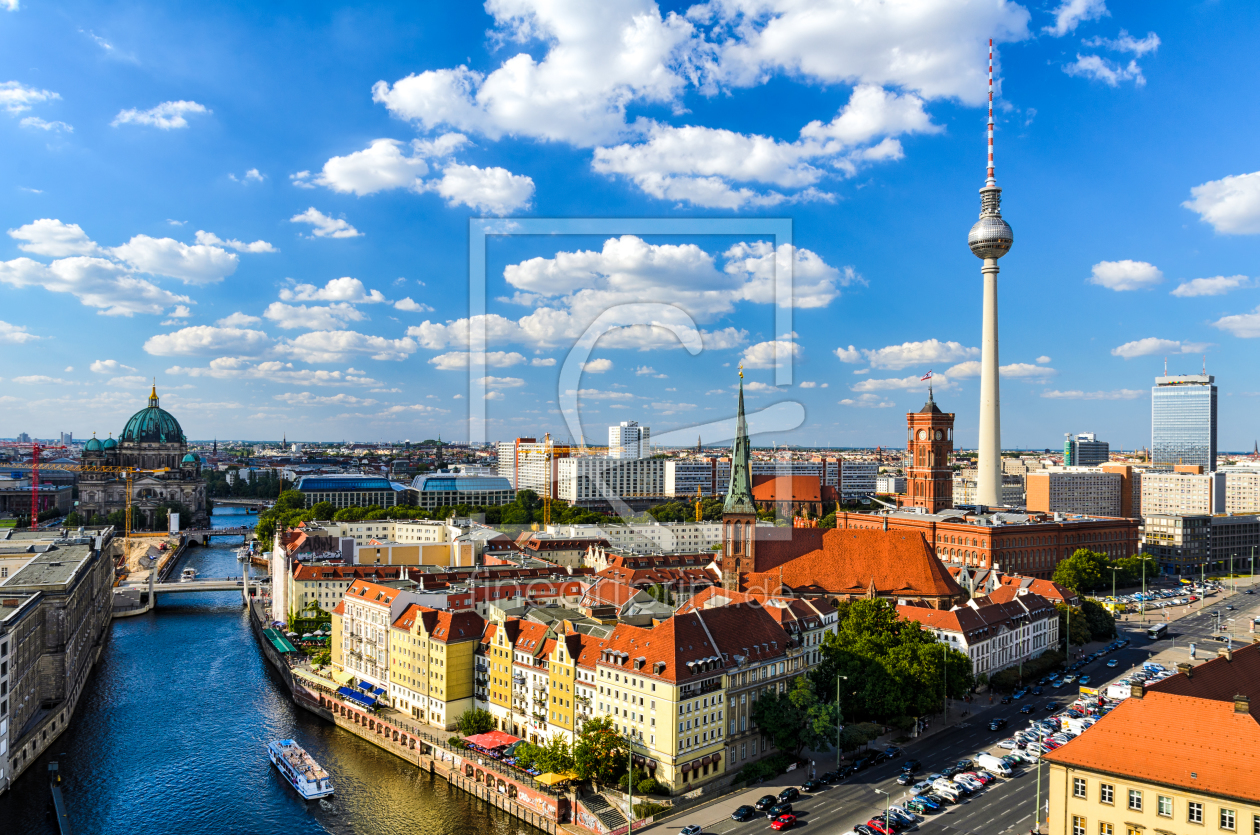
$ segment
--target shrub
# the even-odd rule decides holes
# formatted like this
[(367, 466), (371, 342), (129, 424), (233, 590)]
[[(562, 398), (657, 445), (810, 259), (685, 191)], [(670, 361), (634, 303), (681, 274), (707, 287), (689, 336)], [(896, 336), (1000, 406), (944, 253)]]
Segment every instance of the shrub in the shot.
[(657, 793), (658, 789), (658, 784), (653, 778), (649, 777), (638, 782), (635, 787), (636, 792), (641, 795), (652, 794)]

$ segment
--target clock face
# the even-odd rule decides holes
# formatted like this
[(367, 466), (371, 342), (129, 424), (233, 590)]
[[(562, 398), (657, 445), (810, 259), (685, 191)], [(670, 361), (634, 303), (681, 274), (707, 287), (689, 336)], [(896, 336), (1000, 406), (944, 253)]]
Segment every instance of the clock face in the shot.
[(920, 429), (917, 434), (918, 440), (924, 440), (927, 438), (927, 434), (926, 430)]
[(939, 429), (935, 431), (935, 438), (938, 442), (943, 439), (943, 432)]

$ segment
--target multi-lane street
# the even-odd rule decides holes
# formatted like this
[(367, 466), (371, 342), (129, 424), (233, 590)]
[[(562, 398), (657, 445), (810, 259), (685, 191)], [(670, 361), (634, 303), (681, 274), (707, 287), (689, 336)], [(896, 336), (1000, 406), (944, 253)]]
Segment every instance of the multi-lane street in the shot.
[[(994, 703), (951, 704), (951, 717), (956, 720), (964, 709), (972, 713), (958, 722), (906, 747), (906, 753), (813, 794), (804, 793), (791, 803), (800, 828), (830, 835), (841, 835), (883, 811), (886, 802), (896, 805), (910, 798), (906, 788), (894, 782), (905, 759), (919, 759), (923, 765), (922, 775), (942, 770), (962, 758), (973, 758), (978, 752), (1008, 753), (993, 746), (1034, 718), (1048, 715), (1047, 702), (1063, 706), (1077, 699), (1079, 684), (1042, 688), (1042, 694), (1006, 704)], [(1082, 667), (1076, 674), (1090, 676), (1089, 686), (1102, 688), (1153, 658), (1166, 666), (1188, 659), (1188, 643), (1197, 643), (1199, 660), (1211, 657), (1225, 644), (1211, 640), (1218, 624), (1213, 612), (1219, 610), (1224, 630), (1232, 617), (1235, 645), (1250, 642), (1249, 624), (1260, 612), (1260, 594), (1243, 594), (1241, 582), (1237, 595), (1226, 590), (1208, 598), (1200, 609), (1196, 602), (1180, 619), (1171, 621), (1167, 638), (1152, 642), (1146, 636), (1147, 626), (1164, 621), (1163, 610), (1148, 612), (1145, 623), (1132, 621), (1117, 624), (1121, 635), (1129, 644)], [(946, 805), (921, 820), (918, 830), (998, 835), (1031, 830), (1037, 798), (1037, 767), (1025, 767), (954, 805)], [(730, 813), (741, 804), (753, 805), (764, 794), (777, 794), (784, 786), (797, 786), (810, 776), (805, 772), (792, 772), (695, 811), (672, 817), (653, 828), (671, 834), (692, 823), (715, 835), (748, 835), (770, 831), (768, 819), (761, 815), (748, 822), (731, 821)], [(835, 768), (834, 752), (817, 760), (816, 771), (820, 773)], [(998, 731), (987, 730), (990, 720), (1005, 719), (1008, 726)], [(1042, 805), (1044, 822), (1046, 767), (1041, 768)], [(1031, 714), (1020, 713), (1028, 704), (1035, 708)], [(1087, 654), (1100, 648), (1092, 645), (1083, 651)]]

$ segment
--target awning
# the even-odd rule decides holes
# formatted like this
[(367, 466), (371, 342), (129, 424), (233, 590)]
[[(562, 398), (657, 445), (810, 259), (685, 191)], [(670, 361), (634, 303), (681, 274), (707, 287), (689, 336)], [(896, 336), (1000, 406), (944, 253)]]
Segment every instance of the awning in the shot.
[(377, 695), (382, 695), (386, 693), (385, 688), (376, 685), (372, 692)]
[(293, 674), (301, 678), (321, 686), (328, 687), (333, 686), (333, 682), (328, 679), (314, 673), (298, 668), (292, 668)]
[(337, 691), (341, 695), (367, 707), (372, 709), (376, 704), (376, 700), (367, 696), (352, 688), (343, 686)]
[(689, 763), (684, 763), (680, 766), (680, 770), (684, 773), (690, 771), (692, 767), (691, 763), (687, 762)]
[(345, 685), (350, 683), (353, 679), (353, 674), (343, 671), (333, 671), (331, 674), (333, 679), (339, 683)]
[(715, 764), (721, 760), (721, 752), (712, 755), (712, 762)]
[(563, 782), (568, 778), (556, 773), (546, 772), (534, 778), (535, 781), (546, 786), (551, 786)]
[(521, 740), (519, 738), (498, 730), (493, 730), (485, 733), (466, 737), (465, 741), (480, 748), (487, 749), (495, 749), (505, 747)]
[(282, 633), (275, 629), (264, 629), (263, 632), (265, 636), (276, 649), (283, 653), (296, 653), (297, 649), (292, 644)]

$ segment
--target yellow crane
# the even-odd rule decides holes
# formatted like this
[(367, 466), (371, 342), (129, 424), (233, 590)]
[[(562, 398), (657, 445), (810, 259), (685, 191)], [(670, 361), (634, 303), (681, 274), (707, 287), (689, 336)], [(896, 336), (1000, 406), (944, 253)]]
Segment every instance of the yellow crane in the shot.
[[(168, 472), (170, 468), (144, 469), (133, 467), (118, 467), (102, 465), (76, 465), (41, 462), (37, 465), (39, 470), (56, 470), (86, 473), (107, 473), (124, 475), (126, 483), (125, 497), (126, 503), (125, 518), (126, 516), (124, 540), (128, 540), (133, 537), (153, 537), (166, 536), (166, 533), (132, 533), (132, 520), (133, 480), (136, 473), (157, 474)], [(4, 465), (9, 469), (35, 469), (36, 465), (27, 462), (23, 463)]]
[(702, 506), (702, 500), (701, 485), (697, 485), (696, 501), (695, 506), (695, 521), (698, 523), (703, 521)]

